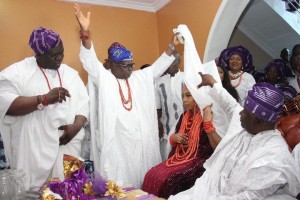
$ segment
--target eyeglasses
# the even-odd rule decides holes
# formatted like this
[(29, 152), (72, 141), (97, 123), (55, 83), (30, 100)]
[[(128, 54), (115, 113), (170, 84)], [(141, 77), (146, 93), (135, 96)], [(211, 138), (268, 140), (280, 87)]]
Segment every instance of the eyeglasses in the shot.
[(135, 65), (135, 63), (126, 64), (120, 63), (115, 63), (125, 69), (130, 69), (131, 68), (132, 69)]

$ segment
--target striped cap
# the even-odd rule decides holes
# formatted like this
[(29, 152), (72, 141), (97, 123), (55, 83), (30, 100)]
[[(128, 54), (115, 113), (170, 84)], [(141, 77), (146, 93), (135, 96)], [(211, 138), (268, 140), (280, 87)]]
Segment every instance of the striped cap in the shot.
[(277, 118), (279, 114), (282, 110), (284, 101), (284, 96), (283, 92), (271, 84), (263, 82), (254, 85), (252, 89), (248, 93), (248, 95), (246, 99), (244, 107), (258, 117), (264, 119), (264, 120), (274, 122)]
[(62, 45), (62, 41), (59, 35), (53, 31), (49, 29), (47, 29), (43, 27), (39, 27), (35, 29), (34, 29), (30, 36), (29, 43), (30, 46), (36, 54), (43, 54), (47, 52), (49, 50), (60, 45)]

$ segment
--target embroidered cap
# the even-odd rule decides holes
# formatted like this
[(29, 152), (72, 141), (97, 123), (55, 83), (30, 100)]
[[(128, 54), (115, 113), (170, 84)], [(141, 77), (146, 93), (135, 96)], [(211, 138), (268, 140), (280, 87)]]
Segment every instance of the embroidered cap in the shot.
[(124, 46), (117, 42), (115, 42), (108, 48), (108, 52), (109, 58), (115, 62), (126, 61), (132, 61), (133, 59), (132, 53), (131, 51), (126, 49)]
[(43, 54), (47, 52), (49, 50), (53, 48), (63, 44), (61, 39), (59, 35), (53, 31), (49, 29), (43, 27), (39, 27), (35, 29), (34, 29), (30, 36), (29, 43), (30, 46), (36, 54)]
[(258, 117), (264, 119), (264, 120), (274, 122), (277, 118), (279, 114), (282, 110), (284, 101), (284, 96), (283, 92), (271, 84), (263, 82), (262, 83), (258, 83), (253, 86), (252, 90), (249, 91), (246, 100), (244, 107)]

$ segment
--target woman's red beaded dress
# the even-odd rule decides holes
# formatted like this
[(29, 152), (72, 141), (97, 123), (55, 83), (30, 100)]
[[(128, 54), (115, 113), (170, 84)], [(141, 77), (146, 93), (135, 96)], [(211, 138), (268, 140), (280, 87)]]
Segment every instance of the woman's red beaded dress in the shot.
[(189, 145), (176, 144), (172, 149), (167, 160), (149, 170), (145, 176), (142, 189), (147, 192), (166, 199), (171, 195), (174, 195), (180, 192), (188, 189), (192, 187), (197, 179), (202, 175), (205, 170), (203, 167), (204, 162), (208, 159), (213, 152), (213, 150), (210, 145), (208, 137), (204, 131), (202, 125), (202, 118), (200, 113), (193, 116), (187, 112), (181, 116), (176, 128), (176, 134), (184, 129), (184, 133), (189, 139)]

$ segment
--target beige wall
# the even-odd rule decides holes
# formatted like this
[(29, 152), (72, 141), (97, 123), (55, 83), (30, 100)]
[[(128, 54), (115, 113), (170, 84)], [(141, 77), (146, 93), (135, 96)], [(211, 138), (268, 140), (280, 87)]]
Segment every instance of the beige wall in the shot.
[[(187, 25), (192, 33), (200, 56), (203, 57), (207, 37), (214, 17), (222, 0), (172, 0), (168, 5), (156, 13), (147, 12), (118, 8), (80, 4), (84, 12), (88, 11), (92, 12), (90, 28), (98, 57), (102, 61), (107, 55), (107, 49), (112, 42), (116, 41), (120, 42), (129, 49), (133, 51), (136, 69), (146, 63), (152, 63), (163, 52), (170, 40), (172, 35), (172, 29), (182, 23)], [(73, 3), (64, 2), (53, 0), (1, 0), (0, 7), (0, 15), (1, 33), (0, 42), (2, 45), (0, 64), (0, 70), (33, 54), (28, 44), (29, 37), (33, 29), (39, 26), (43, 26), (54, 30), (59, 33), (64, 42), (65, 52), (64, 62), (79, 71), (79, 72), (85, 83), (87, 79), (87, 74), (82, 68), (78, 57), (79, 49), (79, 28), (76, 20), (74, 16)]]
[[(65, 50), (65, 55), (64, 62), (79, 71), (82, 78), (86, 82), (87, 78), (87, 74), (82, 68), (79, 59), (79, 27), (74, 15), (73, 3), (69, 3), (51, 0), (1, 0), (0, 7), (0, 15), (1, 33), (0, 42), (2, 46), (0, 64), (0, 70), (26, 57), (34, 55), (28, 44), (29, 37), (33, 29), (39, 26), (43, 26), (52, 29), (60, 34), (64, 44)], [(98, 57), (102, 61), (107, 55), (107, 49), (112, 42), (116, 41), (120, 42), (129, 49), (133, 51), (135, 61), (138, 69), (143, 63), (153, 63), (159, 54), (158, 45), (157, 23), (155, 13), (108, 7), (87, 5), (80, 4), (85, 12), (88, 10), (92, 12), (91, 21), (91, 31)]]

